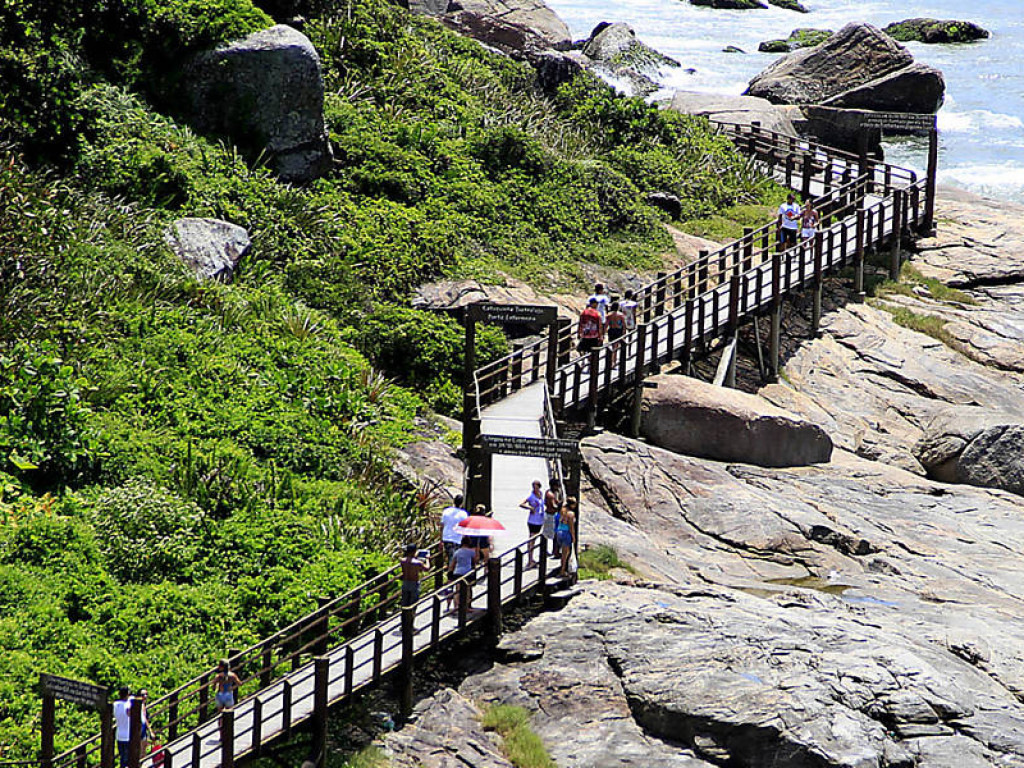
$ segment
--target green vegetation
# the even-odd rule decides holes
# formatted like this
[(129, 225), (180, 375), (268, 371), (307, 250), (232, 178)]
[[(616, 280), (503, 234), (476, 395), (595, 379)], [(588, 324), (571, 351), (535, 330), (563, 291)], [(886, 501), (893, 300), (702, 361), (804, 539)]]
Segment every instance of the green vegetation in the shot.
[(481, 722), (485, 730), (493, 730), (500, 734), (504, 741), (504, 751), (509, 760), (518, 768), (555, 768), (555, 764), (551, 759), (541, 739), (530, 727), (530, 713), (524, 708), (511, 705), (492, 705), (484, 713)]
[(340, 764), (337, 764), (328, 757), (328, 764), (334, 768), (387, 768), (392, 764), (385, 754), (380, 748), (371, 745), (360, 750), (344, 758)]
[[(412, 438), (416, 420), (427, 408), (458, 415), (462, 333), (457, 321), (408, 310), (409, 293), (422, 282), (445, 277), (521, 277), (546, 290), (582, 285), (586, 263), (633, 269), (656, 267), (671, 243), (659, 212), (644, 203), (648, 191), (669, 191), (684, 201), (684, 220), (771, 200), (776, 190), (704, 122), (617, 96), (586, 76), (548, 97), (537, 88), (533, 71), (382, 0), (317, 0), (301, 4), (325, 67), (327, 121), (336, 161), (329, 175), (301, 189), (281, 184), (259, 162), (215, 136), (198, 136), (183, 123), (178, 77), (189, 54), (266, 26), (281, 8), (267, 0), (0, 1), (0, 388), (0, 748), (5, 758), (31, 757), (37, 748), (38, 702), (33, 686), (40, 671), (163, 693), (230, 649), (243, 647), (392, 563), (397, 542), (432, 538), (434, 499), (393, 477), (393, 450)], [(162, 237), (167, 224), (183, 216), (217, 217), (247, 227), (254, 245), (229, 285), (198, 282), (172, 255)], [(92, 716), (61, 706), (57, 749), (64, 749), (96, 728)], [(478, 354), (484, 363), (508, 350), (502, 333), (489, 329), (478, 336)]]
[(952, 348), (956, 348), (953, 338), (945, 329), (947, 321), (935, 315), (927, 315), (914, 312), (908, 308), (895, 306), (886, 302), (874, 300), (869, 300), (872, 305), (889, 313), (896, 324), (914, 331), (930, 336)]
[[(687, 221), (679, 228), (689, 234), (724, 243), (741, 238), (745, 227), (757, 229), (774, 220), (776, 208), (770, 205), (754, 204), (733, 205), (706, 216)], [(785, 199), (783, 194), (779, 199)]]
[(976, 305), (977, 301), (967, 293), (948, 286), (936, 279), (926, 277), (908, 261), (901, 266), (899, 281), (884, 280), (871, 287), (871, 295), (878, 297), (894, 294), (899, 294), (917, 297), (913, 286), (920, 286), (926, 289), (932, 298), (936, 301), (969, 305)]
[(635, 574), (635, 568), (620, 559), (616, 550), (610, 546), (601, 544), (593, 547), (588, 547), (580, 552), (579, 578), (586, 579), (606, 580), (611, 578), (611, 570), (616, 569), (621, 569)]

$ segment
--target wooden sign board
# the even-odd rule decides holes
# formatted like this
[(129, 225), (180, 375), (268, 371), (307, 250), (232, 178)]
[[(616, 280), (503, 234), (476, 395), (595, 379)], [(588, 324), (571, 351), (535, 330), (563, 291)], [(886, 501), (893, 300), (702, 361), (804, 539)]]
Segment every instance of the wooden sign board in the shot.
[(580, 455), (578, 442), (571, 440), (493, 435), (483, 434), (480, 439), (482, 448), (489, 453), (512, 456), (533, 457), (555, 460), (579, 461)]
[(933, 114), (878, 112), (872, 112), (864, 115), (861, 121), (861, 128), (877, 128), (884, 131), (905, 132), (932, 131), (937, 128), (937, 117)]
[(468, 316), (471, 321), (497, 324), (501, 325), (518, 324), (550, 325), (556, 322), (557, 316), (557, 308), (553, 306), (541, 305), (510, 305), (486, 303), (477, 303), (468, 305)]
[(85, 682), (47, 674), (40, 674), (40, 683), (42, 695), (70, 702), (97, 711), (102, 711), (107, 705), (109, 697), (108, 689)]

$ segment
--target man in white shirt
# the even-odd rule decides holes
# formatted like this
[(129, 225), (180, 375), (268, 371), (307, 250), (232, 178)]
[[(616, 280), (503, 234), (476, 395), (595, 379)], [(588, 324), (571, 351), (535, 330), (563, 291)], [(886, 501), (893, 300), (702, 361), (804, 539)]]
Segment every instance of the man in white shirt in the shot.
[(594, 294), (587, 298), (587, 302), (588, 306), (592, 300), (597, 302), (597, 310), (600, 315), (602, 325), (606, 320), (607, 309), (610, 300), (608, 295), (605, 291), (605, 285), (598, 283), (595, 285)]
[(128, 687), (121, 687), (118, 693), (118, 698), (114, 702), (112, 707), (116, 730), (116, 737), (120, 768), (127, 768), (129, 760), (130, 722), (130, 714), (131, 702), (129, 696), (129, 691)]
[(781, 205), (778, 210), (778, 242), (780, 252), (796, 244), (801, 221), (802, 211), (800, 205), (795, 202), (795, 197), (791, 192), (787, 197), (787, 202)]
[(636, 316), (638, 303), (635, 299), (635, 295), (633, 290), (626, 290), (624, 297), (619, 303), (619, 307), (624, 316), (624, 323), (627, 334), (636, 329), (637, 325)]
[(463, 508), (464, 498), (462, 494), (457, 494), (453, 500), (453, 504), (443, 510), (441, 514), (442, 532), (442, 540), (445, 553), (445, 564), (450, 563), (452, 556), (461, 544), (462, 536), (454, 531), (457, 524), (468, 517), (468, 512)]

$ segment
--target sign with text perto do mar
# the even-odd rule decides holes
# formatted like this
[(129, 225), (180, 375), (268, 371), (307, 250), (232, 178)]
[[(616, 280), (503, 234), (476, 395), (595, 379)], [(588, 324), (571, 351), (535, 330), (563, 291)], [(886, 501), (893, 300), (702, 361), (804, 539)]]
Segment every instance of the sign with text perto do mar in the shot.
[(99, 711), (107, 706), (109, 695), (108, 689), (85, 682), (47, 674), (40, 674), (40, 681), (41, 690), (43, 695), (70, 702), (80, 706)]

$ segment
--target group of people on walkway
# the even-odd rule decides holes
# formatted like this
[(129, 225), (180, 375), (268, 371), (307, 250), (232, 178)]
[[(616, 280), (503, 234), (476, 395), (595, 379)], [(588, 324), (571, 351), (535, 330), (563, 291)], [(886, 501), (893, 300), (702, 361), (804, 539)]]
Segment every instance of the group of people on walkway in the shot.
[(577, 328), (578, 343), (577, 348), (580, 353), (585, 354), (607, 343), (617, 345), (618, 339), (637, 328), (637, 303), (633, 290), (627, 290), (622, 298), (609, 296), (604, 285), (597, 282), (593, 294), (588, 297), (586, 306), (581, 315)]
[(779, 206), (777, 224), (779, 251), (795, 246), (800, 241), (814, 240), (820, 221), (820, 216), (811, 199), (806, 198), (803, 206), (796, 202), (795, 194), (789, 193), (785, 202)]

